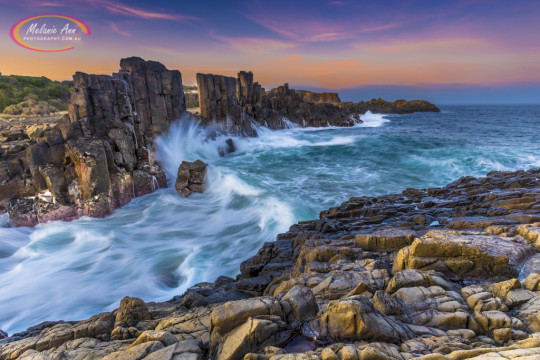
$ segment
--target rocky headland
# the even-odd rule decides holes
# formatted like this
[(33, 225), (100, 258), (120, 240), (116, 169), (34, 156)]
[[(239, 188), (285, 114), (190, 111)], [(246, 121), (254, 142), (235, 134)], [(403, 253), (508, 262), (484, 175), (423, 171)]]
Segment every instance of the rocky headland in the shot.
[[(137, 197), (167, 186), (166, 174), (155, 159), (153, 140), (165, 131), (173, 121), (189, 121), (193, 115), (186, 113), (186, 100), (180, 71), (168, 69), (158, 62), (131, 57), (121, 60), (119, 72), (111, 76), (76, 73), (73, 78), (73, 89), (68, 104), (68, 114), (60, 117), (17, 118), (0, 120), (0, 213), (8, 212), (15, 226), (31, 226), (52, 220), (69, 220), (84, 216), (103, 217)], [(291, 90), (287, 84), (266, 92), (253, 78), (253, 73), (241, 71), (237, 78), (206, 74), (197, 74), (197, 94), (191, 86), (187, 98), (189, 106), (200, 105), (200, 116), (193, 118), (214, 129), (249, 136), (257, 136), (254, 125), (279, 129), (287, 127), (292, 123), (302, 126), (350, 126), (360, 122), (359, 115), (369, 110), (379, 112), (395, 113), (425, 111), (439, 111), (433, 104), (417, 101), (388, 103), (381, 100), (355, 103), (342, 103), (336, 93), (319, 93)], [(226, 143), (222, 155), (234, 149), (234, 144)]]
[(237, 278), (220, 277), (213, 283), (198, 283), (182, 295), (163, 303), (146, 303), (136, 298), (125, 297), (117, 310), (103, 313), (82, 321), (43, 323), (0, 341), (0, 359), (117, 359), (320, 360), (464, 360), (512, 359), (527, 360), (540, 359), (540, 174), (540, 170), (511, 172), (491, 172), (484, 178), (464, 177), (442, 188), (408, 189), (399, 194), (376, 197), (354, 197), (339, 206), (321, 212), (319, 219), (300, 222), (261, 248), (257, 255), (243, 262)]

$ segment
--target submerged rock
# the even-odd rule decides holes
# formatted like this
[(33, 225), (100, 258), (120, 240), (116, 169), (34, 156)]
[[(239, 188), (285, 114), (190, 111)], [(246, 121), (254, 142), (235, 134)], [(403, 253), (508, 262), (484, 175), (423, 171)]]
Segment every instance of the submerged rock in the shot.
[(219, 147), (218, 151), (220, 156), (223, 157), (230, 153), (234, 152), (236, 151), (236, 147), (234, 141), (231, 139), (227, 139), (224, 144)]
[(179, 194), (187, 197), (196, 192), (203, 193), (205, 186), (205, 180), (206, 170), (207, 164), (200, 160), (197, 160), (193, 162), (183, 161), (178, 169), (178, 175), (175, 184), (175, 188)]

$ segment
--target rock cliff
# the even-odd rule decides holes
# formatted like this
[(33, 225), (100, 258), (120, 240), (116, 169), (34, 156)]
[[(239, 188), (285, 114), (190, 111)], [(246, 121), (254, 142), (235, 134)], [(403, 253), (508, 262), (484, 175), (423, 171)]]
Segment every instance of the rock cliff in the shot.
[(69, 113), (60, 119), (14, 120), (1, 123), (1, 132), (4, 140), (2, 144), (0, 207), (9, 211), (11, 219), (18, 226), (32, 226), (40, 222), (61, 219), (72, 219), (83, 215), (94, 216), (104, 216), (138, 196), (152, 192), (157, 188), (167, 186), (164, 172), (154, 160), (152, 139), (168, 128), (168, 124), (178, 118), (185, 110), (185, 105), (180, 72), (167, 70), (162, 64), (133, 57), (121, 60), (120, 71), (112, 76), (77, 73), (73, 77), (74, 87), (69, 104)]
[(376, 197), (354, 197), (339, 206), (321, 212), (319, 219), (300, 222), (261, 248), (257, 255), (245, 261), (237, 278), (220, 277), (213, 283), (197, 284), (184, 294), (164, 303), (145, 303), (139, 299), (125, 297), (117, 310), (100, 314), (80, 322), (46, 322), (0, 341), (0, 359), (126, 359), (309, 360), (375, 360), (540, 359), (540, 170), (510, 172), (491, 172), (484, 178), (464, 177), (442, 188), (408, 189), (399, 194)]
[[(167, 69), (162, 64), (135, 57), (121, 59), (119, 71), (111, 76), (80, 73), (74, 75), (74, 87), (68, 106), (68, 115), (61, 118), (14, 119), (0, 122), (0, 212), (8, 211), (16, 226), (32, 226), (44, 221), (73, 219), (83, 215), (104, 216), (138, 196), (146, 194), (166, 185), (165, 175), (153, 155), (153, 139), (168, 129), (169, 124), (179, 118), (187, 110), (180, 71)], [(197, 74), (198, 97), (190, 96), (190, 106), (196, 101), (200, 104), (200, 117), (203, 124), (221, 130), (248, 136), (257, 136), (256, 126), (266, 126), (272, 129), (280, 129), (292, 126), (351, 126), (361, 121), (358, 115), (368, 110), (389, 113), (404, 113), (418, 111), (439, 111), (434, 105), (421, 101), (398, 101), (389, 103), (379, 99), (368, 102), (342, 103), (336, 93), (319, 93), (290, 89), (288, 84), (266, 91), (255, 81), (252, 72), (241, 71), (236, 78), (209, 74)]]
[(330, 126), (351, 126), (361, 121), (358, 116), (368, 111), (380, 113), (395, 113), (400, 114), (418, 112), (440, 112), (436, 106), (426, 101), (420, 100), (407, 101), (403, 100), (398, 100), (393, 103), (387, 102), (381, 99), (355, 103), (341, 101), (337, 93), (319, 93), (302, 90), (290, 89), (288, 84), (267, 91), (254, 81), (253, 72), (240, 71), (237, 78), (210, 74), (197, 74), (197, 85), (199, 94), (200, 114), (204, 123), (213, 125), (229, 131), (246, 135), (255, 136), (256, 132), (253, 126), (264, 126), (274, 129), (283, 129), (292, 125), (319, 127)]

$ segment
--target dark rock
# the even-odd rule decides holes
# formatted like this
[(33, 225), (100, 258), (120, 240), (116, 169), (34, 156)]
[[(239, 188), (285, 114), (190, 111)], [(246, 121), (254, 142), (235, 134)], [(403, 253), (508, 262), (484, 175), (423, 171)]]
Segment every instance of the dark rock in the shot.
[(186, 307), (189, 308), (199, 307), (208, 305), (208, 303), (203, 295), (195, 291), (190, 291), (188, 290), (185, 294), (181, 303), (181, 305)]
[(26, 136), (19, 136), (16, 145), (10, 148), (9, 154), (3, 154), (0, 168), (6, 168), (5, 177), (1, 177), (0, 207), (6, 207), (15, 226), (32, 226), (38, 223), (53, 220), (70, 220), (83, 215), (101, 217), (109, 214), (135, 197), (146, 194), (166, 185), (165, 173), (155, 161), (152, 152), (152, 139), (168, 128), (169, 123), (177, 119), (186, 110), (180, 72), (167, 70), (162, 64), (137, 58), (121, 59), (121, 71), (114, 76), (90, 75), (79, 72), (74, 75), (74, 87), (68, 107), (69, 115), (49, 120), (14, 120), (20, 123), (0, 123), (0, 132), (8, 126), (26, 128)]
[(380, 113), (409, 113), (421, 111), (440, 111), (435, 105), (421, 100), (406, 101), (398, 100), (393, 103), (387, 102), (381, 99), (355, 103), (341, 102), (337, 93), (318, 93), (307, 91), (290, 89), (288, 83), (266, 92), (254, 79), (251, 72), (240, 71), (237, 78), (208, 74), (197, 74), (197, 82), (202, 121), (207, 124), (212, 124), (227, 131), (250, 136), (256, 136), (255, 126), (266, 126), (272, 129), (282, 129), (291, 126), (307, 126), (322, 127), (330, 125), (339, 126), (351, 126), (361, 121), (358, 115), (370, 111)]
[(178, 176), (175, 183), (175, 188), (179, 194), (187, 197), (196, 192), (203, 193), (205, 186), (205, 180), (206, 170), (207, 164), (200, 160), (197, 160), (193, 162), (183, 161), (179, 167), (178, 172)]
[[(199, 283), (171, 302), (145, 304), (141, 299), (125, 298), (116, 312), (101, 314), (77, 323), (46, 323), (0, 341), (0, 359), (58, 357), (69, 358), (226, 359), (234, 360), (307, 359), (336, 360), (433, 358), (441, 359), (474, 358), (480, 356), (526, 358), (540, 353), (540, 340), (534, 333), (540, 331), (540, 301), (537, 245), (539, 224), (530, 221), (540, 214), (540, 170), (509, 173), (495, 172), (482, 179), (465, 178), (441, 188), (413, 190), (377, 197), (354, 197), (340, 205), (322, 212), (319, 220), (301, 222), (262, 247), (257, 255), (243, 262), (237, 280), (222, 276), (213, 283)], [(439, 219), (436, 232), (429, 229), (429, 219)], [(493, 209), (506, 209), (505, 218)], [(515, 278), (519, 271), (524, 281)]]
[(231, 139), (227, 139), (223, 145), (219, 147), (218, 151), (220, 156), (223, 157), (230, 153), (234, 152), (236, 151), (236, 147), (233, 140)]

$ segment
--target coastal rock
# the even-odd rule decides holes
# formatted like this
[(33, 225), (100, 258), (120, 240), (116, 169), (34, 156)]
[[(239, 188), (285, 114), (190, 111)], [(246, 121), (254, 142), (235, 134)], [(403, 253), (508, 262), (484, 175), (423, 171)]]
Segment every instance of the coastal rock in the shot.
[(401, 114), (405, 114), (419, 112), (441, 112), (435, 105), (423, 100), (413, 100), (409, 101), (403, 100), (397, 100), (392, 103), (379, 98), (377, 99), (373, 99), (369, 101), (361, 101), (357, 103), (348, 102), (340, 103), (341, 106), (355, 113), (364, 113), (368, 111), (375, 113), (392, 114), (390, 113)]
[(219, 360), (239, 360), (243, 358), (245, 354), (256, 351), (261, 351), (264, 347), (277, 344), (280, 340), (284, 340), (279, 335), (280, 330), (286, 329), (285, 324), (277, 317), (255, 318), (250, 318), (243, 324), (228, 334), (223, 340), (222, 345), (218, 345), (215, 358)]
[(384, 316), (374, 307), (367, 297), (363, 296), (354, 297), (330, 302), (326, 311), (319, 319), (321, 336), (345, 340), (370, 340), (387, 341), (392, 343), (404, 339), (406, 340), (412, 336), (411, 332), (398, 322)]
[(221, 145), (218, 150), (220, 156), (223, 157), (230, 153), (232, 153), (236, 151), (236, 146), (233, 140), (231, 139), (227, 139), (224, 144)]
[(497, 279), (509, 278), (518, 275), (520, 265), (526, 258), (532, 254), (531, 250), (528, 246), (514, 242), (502, 237), (487, 235), (462, 234), (457, 232), (433, 230), (422, 237), (415, 240), (410, 247), (404, 248), (397, 254), (393, 269), (397, 271), (408, 268), (438, 271), (458, 278)]
[(120, 326), (125, 327), (129, 327), (137, 325), (137, 322), (151, 319), (151, 316), (146, 305), (142, 299), (130, 297), (125, 297), (120, 301), (120, 306), (117, 312), (115, 319), (114, 326), (116, 327)]
[(288, 83), (266, 92), (255, 80), (252, 72), (240, 71), (237, 78), (210, 74), (197, 74), (197, 87), (202, 121), (222, 129), (244, 135), (257, 136), (254, 126), (264, 126), (274, 129), (280, 129), (296, 126), (306, 127), (345, 126), (351, 126), (362, 122), (358, 116), (368, 111), (380, 113), (396, 113), (401, 114), (422, 111), (440, 111), (436, 106), (426, 101), (418, 100), (410, 101), (400, 100), (390, 103), (380, 99), (367, 102), (351, 103), (341, 102), (337, 93), (319, 93), (308, 91), (290, 89)]
[[(376, 197), (354, 197), (339, 206), (323, 211), (318, 219), (295, 224), (273, 242), (266, 243), (255, 256), (243, 262), (237, 278), (220, 277), (213, 283), (200, 283), (167, 303), (144, 303), (139, 299), (125, 299), (118, 310), (75, 323), (58, 322), (44, 323), (0, 341), (0, 359), (49, 358), (77, 359), (84, 358), (204, 359), (293, 360), (387, 359), (394, 360), (423, 359), (537, 359), (540, 355), (540, 306), (539, 277), (534, 262), (538, 255), (528, 233), (537, 223), (540, 209), (533, 205), (540, 201), (540, 169), (509, 173), (493, 172), (484, 178), (462, 178), (444, 187), (428, 189), (407, 189), (403, 193)], [(430, 224), (437, 220), (436, 231)]]
[(158, 62), (154, 61), (146, 61), (137, 57), (130, 57), (120, 60), (120, 70), (118, 74), (130, 83), (133, 93), (133, 102), (139, 116), (139, 127), (142, 128), (140, 135), (152, 138), (159, 135), (168, 129), (169, 124), (179, 119), (182, 114), (186, 109), (185, 98), (182, 83), (181, 73), (177, 70), (168, 70), (165, 66)]
[(7, 167), (1, 179), (2, 187), (0, 194), (0, 211), (5, 208), (16, 226), (31, 226), (51, 220), (70, 220), (83, 215), (101, 217), (109, 214), (135, 197), (146, 194), (166, 185), (165, 173), (155, 161), (152, 151), (152, 139), (163, 131), (185, 111), (185, 105), (180, 72), (167, 70), (162, 64), (137, 58), (121, 59), (121, 71), (113, 76), (93, 75), (78, 72), (73, 76), (74, 87), (68, 106), (68, 115), (58, 118), (31, 122), (24, 120), (0, 124), (2, 131), (9, 127), (27, 127), (26, 132), (15, 137), (10, 130), (6, 140), (14, 144), (2, 156), (0, 168)]
[(191, 195), (196, 192), (203, 193), (205, 186), (205, 180), (207, 164), (200, 160), (193, 161), (195, 162), (182, 161), (180, 167), (179, 165), (177, 178), (175, 184), (175, 188), (178, 193), (186, 197)]

